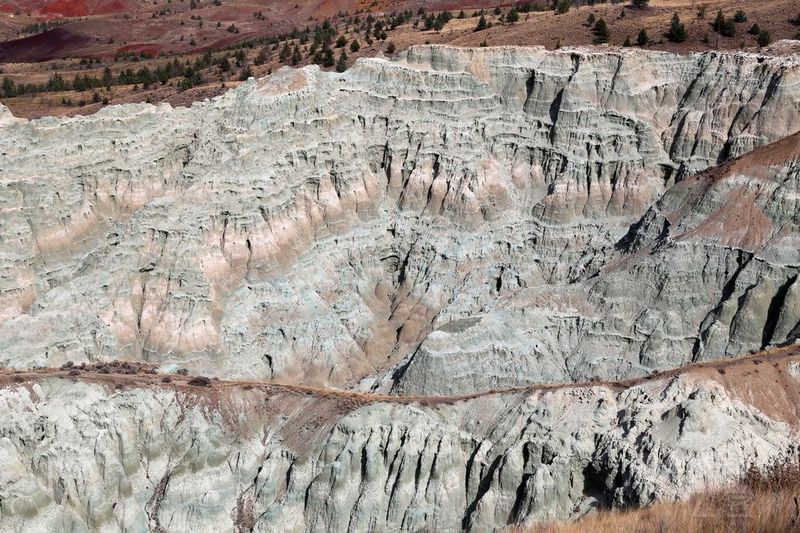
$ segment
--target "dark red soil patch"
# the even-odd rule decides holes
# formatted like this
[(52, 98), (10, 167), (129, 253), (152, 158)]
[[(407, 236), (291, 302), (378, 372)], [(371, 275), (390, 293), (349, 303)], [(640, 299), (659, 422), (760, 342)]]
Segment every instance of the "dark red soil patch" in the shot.
[(37, 10), (40, 15), (48, 15), (58, 17), (76, 17), (96, 15), (120, 13), (126, 10), (126, 3), (122, 0), (113, 0), (109, 1), (95, 0), (52, 0)]
[(90, 13), (87, 8), (85, 0), (56, 0), (47, 4), (40, 9), (39, 12), (44, 15), (49, 14), (59, 15), (63, 17), (75, 17), (86, 16)]
[(196, 52), (199, 52), (209, 50), (217, 50), (232, 46), (239, 42), (248, 40), (250, 38), (255, 36), (253, 32), (243, 34), (234, 36), (227, 36), (216, 40), (206, 45), (192, 49)]
[(59, 58), (68, 55), (70, 51), (78, 49), (90, 42), (90, 37), (74, 33), (63, 27), (53, 29), (36, 35), (0, 43), (0, 63), (5, 62), (36, 62)]

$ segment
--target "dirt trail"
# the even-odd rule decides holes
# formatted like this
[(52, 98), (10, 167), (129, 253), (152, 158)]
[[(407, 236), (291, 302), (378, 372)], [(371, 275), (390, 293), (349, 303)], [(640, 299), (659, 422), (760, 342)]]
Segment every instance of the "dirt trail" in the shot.
[[(800, 345), (793, 344), (734, 359), (725, 359), (694, 364), (629, 380), (546, 384), (540, 384), (461, 395), (445, 396), (427, 396), (413, 395), (403, 396), (255, 380), (222, 380), (210, 378), (207, 385), (191, 384), (198, 377), (188, 375), (155, 373), (155, 367), (133, 363), (121, 363), (128, 369), (138, 366), (138, 373), (126, 373), (107, 368), (102, 371), (95, 366), (12, 371), (0, 370), (0, 387), (29, 384), (49, 378), (60, 378), (101, 384), (113, 387), (145, 387), (168, 388), (199, 393), (231, 389), (260, 390), (270, 395), (283, 394), (315, 397), (321, 399), (343, 399), (362, 405), (373, 403), (440, 405), (498, 395), (531, 394), (536, 392), (586, 388), (598, 386), (620, 391), (645, 383), (668, 379), (682, 375), (717, 381), (743, 400), (792, 423), (800, 421), (800, 412), (794, 412), (794, 399), (800, 408), (800, 379), (785, 379), (793, 373), (789, 367), (794, 363), (800, 364)], [(783, 395), (782, 405), (775, 405), (774, 391), (764, 390), (765, 381), (778, 382), (780, 390), (797, 389)], [(783, 383), (773, 375), (783, 375)], [(793, 411), (787, 414), (786, 407)]]

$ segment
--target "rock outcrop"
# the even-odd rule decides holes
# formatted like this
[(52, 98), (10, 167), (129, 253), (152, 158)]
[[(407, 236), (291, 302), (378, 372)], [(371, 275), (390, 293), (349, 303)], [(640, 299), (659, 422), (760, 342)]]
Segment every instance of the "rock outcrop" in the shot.
[[(683, 56), (635, 51), (418, 48), (393, 61), (368, 58), (343, 74), (287, 69), (189, 109), (135, 105), (108, 108), (90, 117), (39, 120), (5, 125), (0, 143), (3, 216), (1, 224), (2, 365), (22, 368), (113, 357), (179, 364), (221, 376), (254, 376), (342, 387), (373, 383), (402, 392), (460, 392), (521, 383), (636, 375), (698, 359), (737, 353), (764, 345), (763, 326), (729, 321), (736, 308), (718, 314), (721, 289), (752, 252), (694, 253), (680, 265), (690, 271), (714, 268), (714, 284), (700, 294), (689, 317), (673, 293), (655, 290), (637, 297), (637, 306), (614, 305), (615, 294), (630, 295), (675, 273), (629, 271), (624, 275), (600, 269), (616, 254), (619, 242), (670, 186), (689, 175), (800, 130), (798, 59), (739, 53), (712, 53)], [(761, 300), (783, 290), (791, 269), (774, 272)], [(792, 325), (772, 330), (767, 343), (788, 340)], [(748, 285), (744, 275), (726, 299), (733, 306)], [(473, 326), (461, 333), (447, 333), (448, 323), (467, 320)], [(402, 373), (411, 377), (420, 364), (427, 380), (397, 381)], [(485, 369), (481, 377), (458, 377), (475, 365)], [(779, 307), (787, 324), (798, 317), (789, 307)], [(657, 315), (635, 313), (641, 307), (662, 309)]]
[[(616, 385), (605, 381), (646, 377), (660, 371), (793, 342), (799, 334), (800, 59), (745, 53), (670, 54), (628, 50), (422, 47), (411, 48), (395, 60), (363, 59), (345, 73), (286, 69), (189, 108), (143, 105), (110, 106), (90, 117), (23, 121), (0, 108), (0, 364), (17, 370), (121, 359), (235, 380), (262, 380), (254, 384), (213, 382), (210, 388), (104, 376), (24, 374), (0, 387), (0, 453), (7, 468), (0, 475), (0, 529), (89, 530), (482, 530), (579, 516), (600, 504), (635, 505), (678, 497), (706, 484), (734, 480), (745, 464), (797, 453), (796, 380), (783, 360), (736, 363), (738, 382), (724, 366)], [(264, 389), (263, 379), (311, 388)], [(507, 389), (561, 383), (559, 387)]]
[(127, 376), (84, 373), (74, 376), (25, 375), (17, 385), (0, 387), (0, 454), (4, 466), (0, 477), (0, 530), (118, 531), (122, 530), (193, 531), (490, 531), (504, 526), (578, 517), (601, 505), (639, 505), (686, 496), (695, 490), (737, 479), (745, 464), (763, 465), (774, 459), (797, 456), (800, 385), (788, 369), (800, 360), (794, 349), (788, 356), (778, 354), (625, 385), (599, 384), (485, 395), (459, 400), (391, 397), (213, 381), (210, 387), (192, 387), (175, 377), (171, 384)]

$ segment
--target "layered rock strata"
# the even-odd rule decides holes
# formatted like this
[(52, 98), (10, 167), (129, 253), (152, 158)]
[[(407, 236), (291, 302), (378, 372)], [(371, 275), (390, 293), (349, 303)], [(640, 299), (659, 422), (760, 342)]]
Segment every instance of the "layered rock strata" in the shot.
[(4, 466), (0, 475), (0, 529), (7, 531), (462, 531), (481, 531), (581, 516), (599, 505), (628, 506), (673, 499), (738, 478), (744, 466), (797, 457), (800, 386), (790, 370), (800, 362), (796, 349), (728, 364), (715, 365), (635, 383), (568, 386), (483, 395), (461, 399), (393, 397), (213, 380), (210, 387), (187, 385), (186, 378), (174, 376), (168, 385), (157, 376), (130, 376), (77, 371), (4, 376), (0, 394), (0, 454)]
[[(737, 479), (745, 465), (798, 457), (799, 395), (795, 341), (800, 332), (799, 217), (800, 180), (800, 59), (745, 53), (669, 54), (627, 50), (424, 47), (411, 48), (393, 60), (364, 58), (344, 74), (288, 68), (190, 108), (132, 105), (106, 108), (88, 118), (18, 120), (0, 106), (0, 367), (0, 458), (0, 530), (480, 531), (578, 517), (601, 505), (642, 505)], [(181, 367), (226, 381), (115, 373), (121, 366), (76, 367), (72, 364), (113, 360), (147, 363), (169, 374)], [(777, 345), (790, 345), (744, 360), (741, 355)], [(683, 371), (657, 372), (718, 359)]]
[[(759, 310), (785, 291), (794, 274), (787, 239), (760, 261), (752, 251), (784, 226), (756, 202), (747, 217), (727, 224), (771, 226), (738, 242), (705, 245), (705, 233), (682, 242), (673, 256), (699, 293), (682, 292), (681, 274), (665, 264), (606, 268), (630, 251), (622, 240), (654, 229), (655, 206), (664, 191), (696, 172), (800, 130), (798, 59), (741, 53), (672, 54), (622, 51), (417, 47), (392, 60), (366, 58), (344, 74), (286, 69), (189, 109), (135, 105), (108, 108), (90, 117), (14, 122), (3, 118), (0, 151), (2, 214), (0, 222), (0, 363), (17, 368), (114, 358), (125, 358), (186, 366), (198, 372), (345, 387), (358, 385), (402, 392), (454, 393), (527, 383), (637, 375), (699, 359), (729, 355), (793, 338), (794, 307), (774, 304), (785, 323), (774, 327), (743, 319), (751, 310), (736, 307), (746, 291)], [(778, 194), (791, 194), (794, 181), (779, 185)], [(748, 289), (758, 277), (766, 278), (758, 292)], [(790, 197), (773, 208), (792, 210)], [(769, 170), (789, 177), (794, 168)]]

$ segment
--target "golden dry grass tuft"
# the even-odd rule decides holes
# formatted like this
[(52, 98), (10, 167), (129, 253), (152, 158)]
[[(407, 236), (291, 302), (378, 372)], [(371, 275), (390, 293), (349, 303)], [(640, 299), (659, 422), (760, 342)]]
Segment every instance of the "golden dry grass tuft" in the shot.
[(800, 461), (773, 462), (762, 471), (752, 468), (747, 470), (738, 484), (730, 487), (697, 494), (682, 502), (657, 504), (641, 509), (626, 511), (604, 511), (573, 523), (545, 524), (529, 529), (515, 529), (516, 533), (613, 533), (622, 531), (629, 533), (786, 533), (800, 531)]

